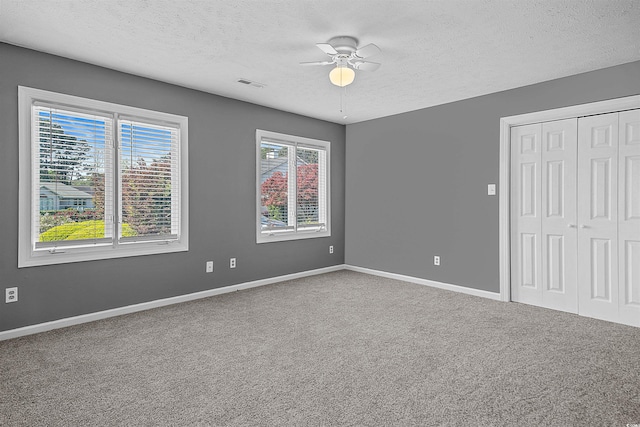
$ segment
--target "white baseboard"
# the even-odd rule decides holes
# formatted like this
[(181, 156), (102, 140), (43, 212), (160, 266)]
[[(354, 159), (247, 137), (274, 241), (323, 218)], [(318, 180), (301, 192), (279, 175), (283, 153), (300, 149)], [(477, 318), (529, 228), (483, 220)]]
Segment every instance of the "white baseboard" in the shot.
[(101, 311), (57, 320), (0, 332), (0, 341), (38, 333), (108, 318), (165, 306), (232, 292), (315, 275), (338, 271), (345, 269), (344, 264), (339, 265), (259, 280), (183, 295)]
[(476, 289), (393, 273), (355, 266), (341, 264), (339, 265), (274, 277), (183, 295), (101, 311), (57, 320), (0, 332), (0, 341), (43, 332), (122, 315), (213, 296), (290, 280), (343, 270), (349, 270), (403, 281), (496, 300), (500, 300), (500, 294)]
[(345, 265), (345, 269), (358, 272), (399, 280), (416, 284), (428, 286), (437, 288), (481, 297), (501, 301), (501, 294), (482, 290), (475, 289), (457, 285), (439, 282), (431, 280), (382, 271), (350, 265)]

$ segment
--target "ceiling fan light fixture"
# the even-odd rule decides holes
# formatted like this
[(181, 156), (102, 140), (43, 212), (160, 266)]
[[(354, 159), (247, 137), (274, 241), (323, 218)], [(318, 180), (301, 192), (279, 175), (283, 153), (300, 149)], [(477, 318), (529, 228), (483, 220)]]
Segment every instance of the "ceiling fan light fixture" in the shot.
[(341, 87), (346, 86), (354, 82), (355, 77), (355, 71), (349, 67), (343, 66), (336, 66), (329, 74), (329, 78), (332, 84)]

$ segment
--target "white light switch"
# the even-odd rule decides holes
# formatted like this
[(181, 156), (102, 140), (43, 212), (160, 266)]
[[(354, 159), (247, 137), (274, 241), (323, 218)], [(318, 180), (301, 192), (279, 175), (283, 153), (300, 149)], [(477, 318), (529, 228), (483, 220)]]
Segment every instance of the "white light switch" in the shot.
[(487, 194), (491, 196), (496, 195), (496, 184), (488, 184), (487, 190)]

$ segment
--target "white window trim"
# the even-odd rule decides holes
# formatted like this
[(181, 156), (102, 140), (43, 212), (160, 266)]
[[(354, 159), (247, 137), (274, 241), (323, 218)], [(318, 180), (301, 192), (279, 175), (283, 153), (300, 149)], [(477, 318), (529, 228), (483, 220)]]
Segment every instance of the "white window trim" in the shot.
[[(189, 226), (188, 181), (188, 121), (187, 117), (63, 94), (37, 89), (18, 86), (19, 148), (19, 183), (18, 268), (27, 267), (146, 255), (188, 251)], [(88, 111), (137, 117), (155, 122), (167, 123), (180, 128), (180, 157), (178, 165), (181, 185), (180, 200), (181, 206), (179, 230), (179, 239), (170, 241), (157, 241), (134, 244), (118, 243), (115, 238), (111, 245), (88, 247), (61, 246), (58, 250), (35, 250), (33, 235), (36, 231), (32, 229), (33, 198), (34, 147), (32, 143), (32, 116), (31, 112), (33, 103), (39, 101)]]
[[(331, 175), (330, 170), (330, 142), (326, 141), (256, 129), (256, 242), (259, 244), (264, 243), (305, 239), (327, 237), (331, 237), (331, 208), (330, 179)], [(270, 235), (262, 233), (261, 224), (261, 144), (263, 139), (267, 139), (275, 141), (279, 141), (284, 144), (296, 146), (301, 145), (320, 148), (325, 151), (326, 163), (324, 185), (321, 185), (319, 180), (319, 192), (325, 191), (326, 197), (324, 200), (326, 207), (324, 210), (325, 216), (325, 228), (322, 232), (313, 230), (309, 231), (299, 230), (293, 231), (275, 231)], [(290, 178), (297, 176), (293, 167), (293, 172), (288, 174)], [(289, 215), (293, 214), (290, 209)]]

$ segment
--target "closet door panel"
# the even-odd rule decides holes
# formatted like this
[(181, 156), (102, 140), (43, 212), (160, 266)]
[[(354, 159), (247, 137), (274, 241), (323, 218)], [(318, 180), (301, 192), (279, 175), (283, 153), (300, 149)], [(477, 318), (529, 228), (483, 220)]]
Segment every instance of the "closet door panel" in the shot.
[(511, 284), (512, 300), (640, 327), (640, 109), (515, 127), (511, 129), (511, 217), (512, 225)]
[(578, 270), (579, 314), (618, 322), (618, 274), (618, 144), (618, 113), (612, 113), (578, 119), (578, 217), (578, 258), (585, 267)]
[(511, 258), (511, 293), (513, 301), (536, 305), (542, 305), (541, 261), (542, 257), (541, 246), (541, 124), (528, 125), (511, 128), (511, 177), (511, 219), (512, 223), (511, 230), (512, 251)]
[(619, 233), (619, 252), (620, 256), (619, 269), (619, 296), (620, 320), (625, 323), (640, 327), (640, 110), (633, 110), (619, 113), (619, 177), (618, 181), (619, 209), (618, 213), (619, 219), (618, 229)]
[(576, 172), (577, 150), (577, 119), (566, 119), (542, 124), (542, 226), (542, 305), (549, 308), (576, 313), (578, 309), (577, 282), (577, 258), (575, 249), (577, 245), (576, 208)]

